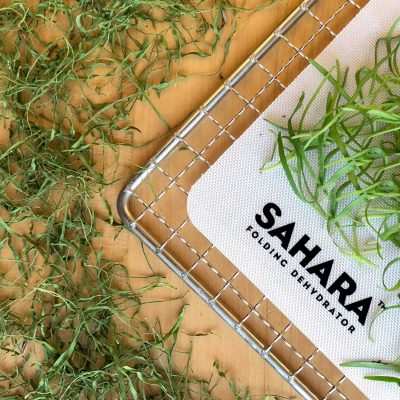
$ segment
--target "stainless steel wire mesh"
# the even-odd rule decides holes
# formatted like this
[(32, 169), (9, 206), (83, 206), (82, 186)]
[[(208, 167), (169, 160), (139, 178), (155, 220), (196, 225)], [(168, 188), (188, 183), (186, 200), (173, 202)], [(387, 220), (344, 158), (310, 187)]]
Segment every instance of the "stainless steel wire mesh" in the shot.
[(306, 399), (364, 399), (363, 395), (301, 332), (204, 237), (192, 225), (186, 211), (187, 195), (192, 185), (289, 84), (308, 63), (308, 59), (317, 55), (357, 13), (368, 0), (308, 0), (302, 2), (297, 8), (225, 83), (217, 93), (193, 114), (159, 153), (152, 158), (146, 168), (132, 178), (118, 199), (118, 210), (125, 226), (135, 234), (198, 294)]

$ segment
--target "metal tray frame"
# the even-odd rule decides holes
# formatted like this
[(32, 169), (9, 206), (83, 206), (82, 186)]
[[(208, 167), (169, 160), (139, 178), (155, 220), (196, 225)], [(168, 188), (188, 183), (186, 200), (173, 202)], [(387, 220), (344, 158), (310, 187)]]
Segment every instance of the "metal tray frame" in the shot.
[[(306, 399), (348, 399), (342, 388), (347, 379), (343, 374), (339, 379), (331, 379), (314, 365), (312, 361), (320, 351), (316, 348), (306, 357), (285, 335), (293, 326), (290, 322), (282, 328), (278, 329), (259, 311), (261, 304), (267, 300), (265, 295), (255, 303), (248, 300), (235, 286), (234, 282), (240, 274), (239, 270), (227, 279), (217, 266), (210, 262), (206, 257), (214, 248), (211, 243), (204, 252), (194, 248), (181, 232), (182, 228), (190, 222), (187, 216), (175, 227), (154, 208), (169, 189), (175, 186), (187, 197), (188, 191), (179, 183), (179, 179), (190, 171), (197, 159), (203, 161), (207, 169), (211, 164), (203, 154), (213, 146), (224, 133), (232, 142), (236, 139), (228, 130), (245, 111), (251, 109), (258, 116), (261, 112), (254, 103), (273, 84), (278, 84), (282, 90), (287, 85), (279, 78), (298, 56), (308, 60), (304, 50), (315, 40), (321, 32), (328, 32), (332, 38), (336, 35), (330, 25), (346, 7), (352, 7), (356, 10), (361, 9), (360, 0), (343, 0), (330, 16), (324, 20), (313, 11), (315, 4), (330, 0), (305, 0), (294, 10), (208, 101), (194, 113), (161, 150), (149, 162), (146, 167), (133, 177), (119, 195), (117, 206), (123, 224), (133, 233), (195, 292), (302, 396)], [(256, 65), (269, 75), (268, 82), (248, 101), (236, 87)], [(243, 101), (243, 107), (225, 124), (221, 124), (213, 115), (213, 110), (227, 95), (233, 93)], [(198, 125), (207, 118), (214, 122), (219, 129), (217, 134), (213, 136), (201, 150), (194, 149), (187, 138), (191, 135)], [(261, 62), (277, 44), (283, 41), (293, 49), (293, 55), (273, 73)], [(160, 192), (156, 193), (152, 201), (144, 201), (136, 192), (156, 170), (166, 176), (168, 183)], [(300, 46), (292, 42), (287, 35), (305, 15), (317, 22), (318, 29)], [(193, 153), (194, 158), (177, 173), (171, 174), (162, 167), (163, 162), (174, 154), (181, 145)], [(178, 239), (196, 255), (196, 261), (190, 265), (184, 265), (167, 250), (168, 245), (174, 237)], [(169, 237), (161, 243), (155, 239), (149, 228), (142, 226), (141, 222), (145, 213), (150, 213), (169, 230)], [(202, 278), (192, 273), (200, 263), (204, 263), (221, 281), (221, 287), (215, 292), (210, 291)], [(244, 317), (237, 318), (234, 309), (219, 299), (228, 288), (250, 309)], [(259, 339), (252, 329), (246, 326), (246, 322), (252, 315), (260, 319), (266, 328), (273, 333), (274, 339), (267, 343)], [(274, 345), (280, 342), (297, 357), (301, 359), (301, 364), (293, 368), (288, 368), (284, 359), (275, 354)], [(323, 394), (315, 394), (313, 382), (317, 378), (327, 383), (328, 390)], [(309, 370), (309, 380), (306, 384), (299, 374), (307, 367)], [(132, 212), (132, 200), (140, 204), (140, 212)]]

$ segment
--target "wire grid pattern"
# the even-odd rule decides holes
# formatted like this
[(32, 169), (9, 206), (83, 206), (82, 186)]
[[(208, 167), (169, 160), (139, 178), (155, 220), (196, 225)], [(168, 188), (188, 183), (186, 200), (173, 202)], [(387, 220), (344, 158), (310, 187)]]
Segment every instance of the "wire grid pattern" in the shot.
[[(365, 2), (352, 0), (308, 0), (302, 2), (298, 7), (231, 78), (225, 82), (224, 86), (215, 96), (205, 103), (163, 149), (151, 159), (146, 169), (132, 179), (120, 195), (118, 207), (123, 222), (132, 231), (196, 292), (297, 390), (305, 399), (361, 399), (363, 395), (302, 335), (292, 323), (288, 320), (269, 302), (267, 297), (256, 290), (246, 290), (246, 279), (224, 258), (213, 245), (206, 240), (191, 224), (186, 212), (186, 199), (191, 185), (243, 131), (241, 118), (247, 126), (259, 116), (277, 92), (281, 92), (300, 70), (299, 61), (305, 67), (310, 56), (309, 48), (325, 34), (325, 42), (319, 50), (346, 24), (342, 22), (335, 24), (341, 15), (355, 15)], [(268, 57), (273, 48), (287, 45), (288, 59), (277, 67), (268, 65)], [(251, 71), (264, 74), (262, 85), (249, 95), (245, 93), (246, 77)], [(311, 33), (299, 44), (290, 35), (302, 24), (312, 25)], [(218, 107), (224, 111), (224, 102), (237, 103), (232, 112), (218, 115)], [(202, 129), (210, 132), (204, 143), (198, 144), (199, 134), (198, 127), (207, 124)], [(159, 188), (147, 184), (155, 175)], [(284, 74), (297, 62), (291, 75), (288, 79)], [(321, 11), (330, 7), (329, 16), (321, 16)], [(172, 195), (180, 200), (171, 202)]]

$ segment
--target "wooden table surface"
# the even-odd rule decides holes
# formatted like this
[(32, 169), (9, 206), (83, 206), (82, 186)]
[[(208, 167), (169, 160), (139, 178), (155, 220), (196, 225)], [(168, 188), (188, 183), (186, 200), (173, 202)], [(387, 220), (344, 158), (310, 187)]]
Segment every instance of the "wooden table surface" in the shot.
[[(212, 364), (216, 362), (236, 382), (244, 387), (249, 387), (253, 394), (271, 393), (291, 398), (300, 398), (288, 384), (196, 295), (149, 251), (144, 250), (153, 268), (167, 279), (172, 287), (155, 290), (147, 296), (149, 301), (173, 299), (167, 302), (143, 305), (142, 316), (153, 324), (159, 321), (163, 329), (167, 330), (176, 319), (183, 304), (189, 304), (183, 323), (183, 330), (190, 335), (181, 335), (178, 345), (181, 350), (188, 350), (191, 341), (193, 345), (193, 355), (191, 365), (193, 376), (206, 379), (218, 373)], [(300, 0), (282, 0), (277, 3), (256, 13), (243, 13), (238, 16), (238, 29), (233, 38), (227, 58), (220, 69), (223, 58), (223, 48), (218, 48), (214, 55), (208, 58), (189, 57), (181, 61), (180, 72), (189, 75), (162, 92), (159, 99), (154, 92), (151, 99), (171, 127), (178, 125), (194, 110), (204, 102), (224, 81), (257, 47), (300, 2)], [(110, 161), (108, 167), (110, 172), (119, 178), (119, 183), (108, 189), (107, 195), (113, 205), (119, 191), (131, 175), (146, 163), (155, 152), (163, 146), (166, 136), (171, 131), (160, 119), (148, 103), (138, 103), (132, 113), (133, 122), (142, 132), (135, 135), (132, 140), (139, 148), (126, 148), (121, 151), (119, 162)], [(103, 247), (106, 256), (123, 261), (128, 267), (132, 275), (148, 272), (148, 266), (139, 241), (131, 234), (125, 231), (114, 241), (115, 230), (104, 225), (103, 230), (105, 237), (98, 245)], [(227, 399), (232, 397), (227, 382), (218, 385), (214, 393), (220, 398)], [(256, 1), (244, 1), (235, 2), (239, 5), (257, 5)], [(201, 332), (210, 334), (196, 337), (189, 336)], [(177, 359), (178, 364), (184, 362), (184, 355), (181, 360)], [(229, 35), (231, 30), (227, 29), (224, 34)], [(157, 139), (148, 145), (152, 139)], [(117, 215), (115, 208), (112, 212)]]
[[(299, 398), (290, 386), (253, 350), (230, 328), (195, 294), (148, 251), (146, 251), (153, 268), (166, 278), (174, 288), (158, 289), (151, 294), (152, 300), (177, 298), (165, 303), (150, 304), (142, 309), (143, 316), (153, 323), (158, 320), (166, 331), (176, 319), (183, 304), (189, 304), (183, 323), (183, 330), (191, 334), (202, 332), (211, 332), (206, 336), (192, 337), (181, 335), (178, 347), (187, 350), (191, 340), (193, 344), (192, 372), (194, 376), (206, 379), (218, 373), (212, 364), (216, 361), (225, 372), (242, 387), (249, 387), (254, 394), (272, 393), (288, 397)], [(179, 70), (193, 76), (183, 79), (173, 86), (163, 91), (159, 99), (154, 95), (152, 99), (171, 126), (178, 125), (194, 110), (204, 102), (225, 80), (298, 4), (300, 0), (284, 0), (255, 14), (245, 13), (238, 16), (238, 29), (233, 38), (227, 58), (219, 72), (224, 50), (219, 48), (213, 56), (203, 59), (194, 57), (183, 60)], [(148, 272), (140, 244), (134, 236), (126, 232), (121, 233), (117, 241), (113, 240), (113, 231), (104, 226), (106, 239), (102, 241), (105, 253), (113, 258), (121, 256), (132, 274), (144, 273)], [(120, 159), (117, 175), (121, 180), (121, 186), (114, 186), (109, 196), (115, 196), (122, 185), (137, 168), (146, 164), (148, 160), (165, 142), (161, 140), (137, 149), (127, 149)], [(148, 104), (142, 103), (135, 108), (133, 116), (135, 123), (143, 132), (134, 138), (135, 143), (139, 145), (168, 133), (168, 129), (160, 120)], [(218, 385), (214, 394), (226, 400), (231, 397), (227, 382)], [(243, 1), (242, 3), (257, 5), (254, 1)]]

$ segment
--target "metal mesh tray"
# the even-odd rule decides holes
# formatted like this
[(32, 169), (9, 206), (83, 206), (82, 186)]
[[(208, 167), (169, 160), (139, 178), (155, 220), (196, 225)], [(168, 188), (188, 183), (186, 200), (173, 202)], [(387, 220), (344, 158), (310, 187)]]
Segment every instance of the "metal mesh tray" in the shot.
[(171, 269), (215, 311), (284, 378), (306, 399), (365, 399), (364, 395), (249, 281), (193, 226), (188, 217), (186, 209), (187, 195), (192, 185), (308, 64), (308, 58), (316, 56), (357, 13), (368, 0), (308, 0), (302, 2), (295, 10), (202, 107), (198, 109), (174, 135), (164, 148), (150, 160), (146, 168), (132, 178), (120, 195), (118, 201), (118, 210), (124, 225), (144, 242)]

